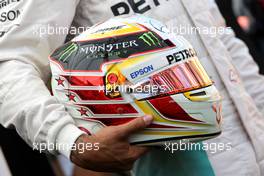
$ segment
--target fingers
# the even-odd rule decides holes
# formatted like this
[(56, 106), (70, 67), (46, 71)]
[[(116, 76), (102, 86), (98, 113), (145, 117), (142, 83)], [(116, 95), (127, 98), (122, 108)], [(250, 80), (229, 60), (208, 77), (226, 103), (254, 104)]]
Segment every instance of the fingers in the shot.
[[(128, 137), (130, 134), (143, 129), (148, 126), (152, 122), (153, 118), (150, 116), (144, 116), (136, 119), (126, 124), (118, 126), (111, 127), (107, 127), (103, 129), (99, 132), (90, 136), (86, 135), (83, 135), (78, 138), (75, 143), (77, 144), (81, 143), (96, 142), (100, 143), (100, 152), (96, 151), (92, 151), (86, 150), (85, 153), (79, 153), (77, 149), (75, 153), (74, 149), (71, 154), (71, 161), (83, 168), (90, 169), (97, 171), (109, 171), (113, 172), (129, 170), (133, 167), (134, 162), (138, 159), (144, 154), (146, 153), (147, 149), (143, 147), (135, 146), (131, 146), (128, 141)], [(124, 133), (126, 136), (119, 135)]]
[(142, 130), (152, 123), (153, 119), (153, 117), (149, 115), (146, 115), (146, 116), (134, 119), (135, 120), (130, 121), (130, 122), (123, 125), (118, 126), (120, 131), (119, 133), (123, 136), (126, 137), (131, 136), (129, 135), (138, 131)]

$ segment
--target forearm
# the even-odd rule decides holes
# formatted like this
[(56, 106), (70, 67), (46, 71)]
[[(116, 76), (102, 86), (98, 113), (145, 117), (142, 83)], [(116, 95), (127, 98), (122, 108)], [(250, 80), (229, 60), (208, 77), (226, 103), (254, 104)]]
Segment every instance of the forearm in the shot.
[[(15, 126), (16, 130), (25, 141), (30, 145), (43, 143), (46, 144), (50, 143), (55, 144), (57, 139), (58, 141), (69, 144), (74, 142), (83, 132), (78, 129), (74, 124), (73, 120), (65, 110), (63, 105), (59, 104), (55, 98), (51, 96), (49, 91), (46, 87), (44, 83), (40, 78), (39, 73), (30, 64), (26, 64), (18, 61), (9, 61), (0, 63), (0, 80), (1, 84), (0, 88), (1, 92), (0, 97), (0, 115), (1, 113), (0, 122), (6, 127)], [(62, 139), (58, 139), (58, 134), (61, 136), (67, 136), (67, 138)], [(69, 155), (69, 151), (60, 151), (62, 152), (66, 152), (65, 155)], [(52, 150), (49, 152), (56, 152), (56, 150)]]
[[(26, 142), (32, 146), (36, 146), (42, 143), (47, 146), (49, 143), (54, 144), (57, 142), (64, 143), (70, 146), (82, 132), (75, 126), (73, 120), (65, 110), (63, 105), (59, 104), (55, 98), (51, 96), (49, 91), (46, 87), (44, 82), (48, 81), (50, 74), (49, 67), (48, 56), (53, 50), (64, 42), (67, 33), (57, 34), (49, 34), (47, 30), (47, 26), (54, 27), (59, 27), (68, 28), (71, 24), (73, 18), (75, 14), (75, 8), (78, 4), (78, 0), (24, 0), (15, 2), (3, 9), (3, 12), (14, 11), (18, 13), (14, 20), (0, 20), (0, 31), (6, 31), (0, 38), (0, 122), (6, 127), (14, 126), (18, 132)], [(70, 150), (59, 151), (69, 157)], [(56, 149), (51, 148), (50, 152), (56, 153)]]

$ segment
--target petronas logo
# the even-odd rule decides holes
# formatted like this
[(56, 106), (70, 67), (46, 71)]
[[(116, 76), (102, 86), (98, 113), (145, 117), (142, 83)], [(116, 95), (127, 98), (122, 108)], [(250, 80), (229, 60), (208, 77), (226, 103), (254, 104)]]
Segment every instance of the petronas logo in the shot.
[(159, 45), (160, 45), (160, 42), (158, 38), (151, 32), (146, 32), (148, 33), (145, 33), (138, 38), (144, 41), (144, 42), (150, 46), (156, 45), (154, 46)]
[(77, 44), (73, 43), (70, 45), (63, 51), (58, 60), (65, 63), (71, 55), (71, 54), (75, 52), (78, 48)]

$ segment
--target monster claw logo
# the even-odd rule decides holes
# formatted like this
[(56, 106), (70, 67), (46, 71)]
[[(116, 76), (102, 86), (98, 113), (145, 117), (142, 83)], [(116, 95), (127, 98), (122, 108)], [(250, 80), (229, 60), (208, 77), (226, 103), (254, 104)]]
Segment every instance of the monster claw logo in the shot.
[(67, 62), (67, 61), (69, 57), (70, 56), (72, 56), (70, 55), (78, 49), (78, 48), (77, 44), (73, 43), (67, 47), (62, 53), (58, 60), (64, 62), (64, 63)]
[(144, 42), (150, 46), (154, 45), (157, 46), (155, 45), (160, 45), (160, 42), (158, 38), (151, 32), (146, 32), (148, 33), (145, 33), (138, 38), (144, 41)]

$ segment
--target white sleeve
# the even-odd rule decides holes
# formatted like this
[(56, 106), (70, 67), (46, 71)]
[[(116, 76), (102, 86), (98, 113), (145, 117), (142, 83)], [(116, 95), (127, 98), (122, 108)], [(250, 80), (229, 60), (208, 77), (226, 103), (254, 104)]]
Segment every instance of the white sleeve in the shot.
[[(252, 57), (249, 53), (248, 47), (245, 44), (245, 43), (236, 37), (234, 31), (230, 28), (225, 29), (228, 30), (223, 34), (219, 36), (221, 40), (228, 50), (232, 59), (233, 64), (237, 70), (242, 80), (247, 92), (249, 93), (255, 102), (257, 106), (264, 116), (264, 76), (259, 73), (259, 68)], [(212, 16), (215, 18), (216, 26), (225, 26), (225, 21), (220, 12), (217, 6), (214, 1), (215, 0), (210, 0), (210, 4)]]
[[(50, 73), (48, 56), (53, 50), (64, 42), (67, 33), (60, 34), (50, 33), (44, 34), (44, 27), (47, 33), (47, 27), (69, 27), (74, 17), (77, 0), (13, 0), (3, 6), (0, 1), (0, 97), (0, 122), (3, 126), (8, 127), (14, 126), (21, 137), (30, 145), (36, 147), (46, 145), (45, 149), (52, 153), (56, 153), (58, 148), (51, 146), (58, 143), (62, 143), (71, 146), (75, 141), (83, 132), (76, 127), (72, 118), (65, 110), (64, 106), (58, 103), (56, 99), (50, 95), (50, 93), (45, 84), (49, 78)], [(70, 147), (60, 147), (58, 151), (69, 158), (71, 152)]]

